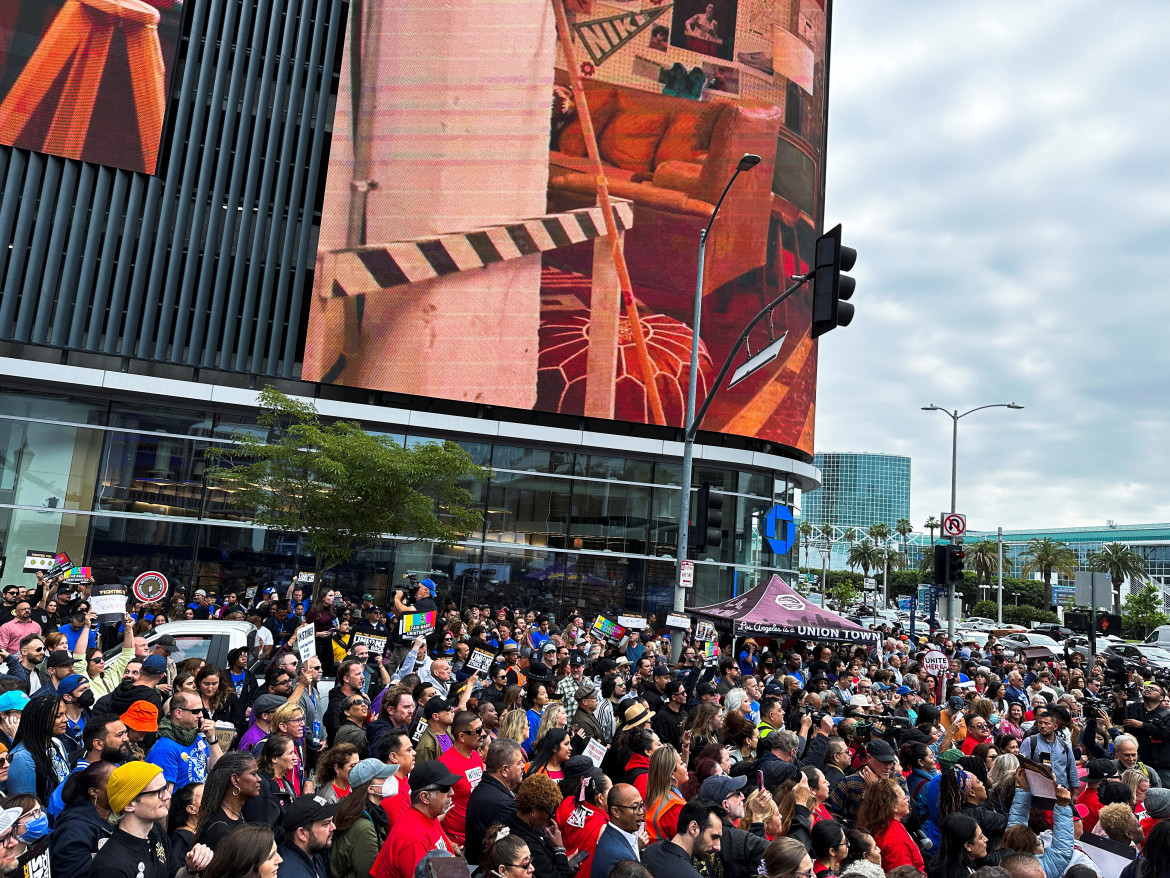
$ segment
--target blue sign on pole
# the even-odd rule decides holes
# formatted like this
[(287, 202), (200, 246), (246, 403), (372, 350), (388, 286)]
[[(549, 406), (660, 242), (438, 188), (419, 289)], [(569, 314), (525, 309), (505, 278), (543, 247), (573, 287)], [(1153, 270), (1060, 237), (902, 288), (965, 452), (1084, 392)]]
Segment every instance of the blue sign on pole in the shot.
[(763, 521), (763, 536), (772, 552), (779, 555), (788, 553), (796, 541), (796, 528), (791, 509), (784, 505), (776, 505), (769, 510)]

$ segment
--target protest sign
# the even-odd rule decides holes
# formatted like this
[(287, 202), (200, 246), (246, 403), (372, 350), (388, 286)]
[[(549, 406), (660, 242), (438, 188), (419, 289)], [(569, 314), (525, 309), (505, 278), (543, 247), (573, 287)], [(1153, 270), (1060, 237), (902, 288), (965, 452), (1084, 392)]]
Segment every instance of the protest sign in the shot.
[(496, 658), (496, 654), (493, 650), (482, 647), (476, 646), (466, 662), (465, 667), (473, 671), (478, 671), (482, 675), (486, 674)]
[(367, 645), (370, 654), (380, 656), (384, 654), (386, 646), (387, 638), (385, 634), (374, 631), (366, 631), (358, 629), (353, 634), (350, 646), (350, 652), (355, 647), (361, 644)]
[(605, 639), (615, 643), (621, 641), (625, 635), (625, 628), (611, 620), (599, 615), (596, 619), (589, 633), (601, 639)]
[(296, 650), (301, 661), (305, 662), (315, 655), (315, 629), (312, 624), (303, 625), (297, 629), (294, 636), (295, 640)]
[(98, 624), (107, 624), (123, 622), (126, 611), (126, 591), (124, 585), (114, 584), (96, 585), (92, 588), (90, 598), (90, 610), (96, 615)]
[(608, 749), (605, 745), (595, 739), (590, 739), (583, 752), (583, 754), (591, 759), (597, 768), (601, 768), (601, 763)]
[(717, 644), (713, 642), (706, 642), (702, 644), (703, 648), (703, 663), (704, 667), (717, 666), (719, 657)]
[(20, 871), (16, 873), (25, 878), (50, 878), (49, 837), (47, 836), (32, 844), (22, 853), (15, 862)]
[(149, 571), (137, 576), (132, 586), (132, 592), (137, 599), (145, 603), (149, 603), (161, 600), (165, 597), (169, 589), (169, 581), (165, 575), (156, 571)]
[(47, 573), (55, 565), (55, 556), (53, 552), (39, 551), (27, 551), (24, 562), (23, 573), (34, 573), (38, 571), (43, 571)]
[(717, 640), (717, 634), (713, 624), (706, 621), (700, 621), (696, 623), (695, 634), (695, 640), (702, 642), (713, 642)]
[(85, 567), (73, 566), (64, 571), (65, 577), (64, 582), (67, 584), (76, 584), (88, 582), (92, 577), (92, 567)]
[(431, 611), (426, 613), (411, 613), (403, 614), (400, 624), (399, 633), (402, 637), (410, 638), (429, 635), (434, 631), (437, 619), (437, 611)]
[(247, 605), (251, 605), (255, 597), (257, 590), (257, 586), (250, 586), (245, 593), (245, 601)]
[(683, 630), (689, 629), (691, 624), (690, 618), (684, 614), (668, 613), (665, 620), (666, 627)]
[(304, 572), (298, 572), (296, 578), (296, 583), (304, 583), (313, 584), (315, 581), (315, 573), (310, 571), (306, 571)]
[(628, 629), (642, 630), (646, 628), (648, 623), (646, 619), (638, 616), (619, 615), (617, 619), (618, 624)]

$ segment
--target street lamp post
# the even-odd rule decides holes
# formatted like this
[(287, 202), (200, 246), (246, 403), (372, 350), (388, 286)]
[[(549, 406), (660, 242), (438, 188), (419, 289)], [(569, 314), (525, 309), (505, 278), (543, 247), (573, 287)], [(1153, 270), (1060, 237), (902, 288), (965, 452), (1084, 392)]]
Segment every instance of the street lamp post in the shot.
[[(941, 411), (953, 420), (952, 445), (951, 494), (950, 513), (956, 513), (957, 475), (957, 432), (959, 420), (975, 412), (990, 408), (1001, 407), (1020, 411), (1024, 406), (1011, 402), (1004, 404), (990, 404), (974, 408), (960, 414), (957, 409), (952, 411), (933, 404), (921, 408), (925, 411)], [(948, 636), (953, 638), (955, 631), (955, 588), (953, 582), (950, 587), (948, 610), (949, 608)]]
[[(694, 298), (692, 331), (684, 429), (684, 450), (681, 479), (682, 492), (678, 525), (678, 540), (677, 549), (678, 565), (674, 598), (674, 611), (680, 613), (685, 610), (685, 591), (681, 584), (683, 562), (687, 560), (689, 537), (689, 516), (691, 483), (693, 475), (693, 456), (695, 415), (705, 260), (707, 237), (724, 199), (740, 173), (756, 166), (761, 160), (758, 155), (747, 153), (739, 161), (734, 172), (714, 208), (706, 227), (700, 231), (696, 286)], [(677, 662), (681, 654), (682, 638), (678, 637), (672, 643), (673, 660)], [(708, 392), (714, 392), (714, 387)]]
[(1021, 593), (1017, 591), (1013, 591), (1015, 592), (1012, 592), (1014, 599), (1014, 603), (1018, 608), (1018, 599)]

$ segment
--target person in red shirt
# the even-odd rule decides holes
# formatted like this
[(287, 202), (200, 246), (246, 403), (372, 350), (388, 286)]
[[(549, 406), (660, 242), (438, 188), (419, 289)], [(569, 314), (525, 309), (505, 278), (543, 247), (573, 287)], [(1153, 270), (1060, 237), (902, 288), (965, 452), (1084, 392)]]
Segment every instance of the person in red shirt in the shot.
[(960, 748), (965, 755), (972, 755), (975, 747), (982, 743), (988, 743), (992, 741), (990, 726), (986, 719), (974, 714), (967, 722), (967, 734), (961, 744)]
[(1091, 833), (1098, 822), (1100, 811), (1103, 806), (1098, 797), (1099, 788), (1105, 781), (1118, 778), (1117, 766), (1113, 760), (1105, 759), (1091, 759), (1086, 764), (1087, 772), (1083, 779), (1083, 790), (1077, 798), (1077, 805), (1083, 805), (1088, 809), (1088, 813), (1083, 819), (1084, 833)]
[(478, 750), (484, 731), (482, 721), (477, 713), (470, 711), (461, 711), (454, 716), (451, 728), (453, 744), (438, 760), (460, 778), (452, 790), (452, 806), (442, 820), (442, 827), (449, 837), (460, 846), (464, 846), (465, 824), (467, 804), (472, 792), (483, 778), (484, 764)]
[(398, 766), (398, 771), (390, 780), (392, 786), (397, 786), (397, 792), (388, 794), (383, 800), (382, 806), (389, 819), (389, 828), (393, 829), (396, 820), (409, 809), (411, 804), (409, 775), (415, 766), (415, 753), (413, 744), (409, 736), (400, 730), (393, 730), (386, 733), (379, 742), (379, 753), (387, 763)]
[(589, 854), (576, 871), (578, 876), (591, 875), (593, 856), (599, 836), (610, 821), (602, 805), (611, 786), (609, 778), (593, 765), (592, 760), (584, 756), (573, 756), (564, 766), (565, 776), (559, 785), (564, 796), (555, 816), (555, 821), (562, 832), (562, 840), (568, 856), (572, 857), (580, 851), (585, 851)]
[(899, 866), (910, 865), (925, 874), (925, 863), (920, 849), (901, 822), (909, 814), (910, 806), (909, 796), (895, 780), (883, 778), (867, 786), (855, 823), (868, 828), (881, 854), (881, 868), (888, 873)]
[(461, 849), (448, 838), (441, 827), (439, 818), (449, 806), (452, 796), (452, 787), (462, 779), (437, 760), (430, 760), (416, 765), (409, 778), (411, 790), (411, 806), (395, 823), (375, 861), (371, 874), (372, 878), (413, 878), (416, 867), (426, 854), (434, 850), (442, 850), (458, 855)]

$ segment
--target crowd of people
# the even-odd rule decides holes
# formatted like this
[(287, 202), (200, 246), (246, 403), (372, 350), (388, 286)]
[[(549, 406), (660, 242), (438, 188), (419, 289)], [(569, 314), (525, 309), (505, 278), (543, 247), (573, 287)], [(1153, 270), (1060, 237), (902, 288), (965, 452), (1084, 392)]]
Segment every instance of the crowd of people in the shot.
[[(300, 584), (248, 594), (175, 593), (165, 605), (130, 604), (122, 621), (99, 626), (82, 587), (40, 577), (34, 588), (4, 585), (0, 614), (0, 791), (0, 875), (32, 856), (46, 856), (54, 876), (398, 878), (476, 873), (488, 878), (967, 878), (1164, 878), (1170, 866), (1170, 698), (1148, 668), (1016, 655), (990, 634), (982, 644), (915, 637), (882, 628), (870, 646), (723, 637), (715, 656), (685, 632), (663, 628), (653, 614), (619, 640), (571, 609), (556, 617), (498, 605), (458, 606), (426, 578), (390, 595), (384, 609), (367, 593), (359, 602), (325, 587), (314, 596)], [(257, 632), (218, 668), (153, 628), (170, 618), (251, 620)], [(933, 677), (922, 659), (927, 650), (944, 652), (950, 667)], [(311, 625), (313, 649), (298, 648), (297, 631)]]

